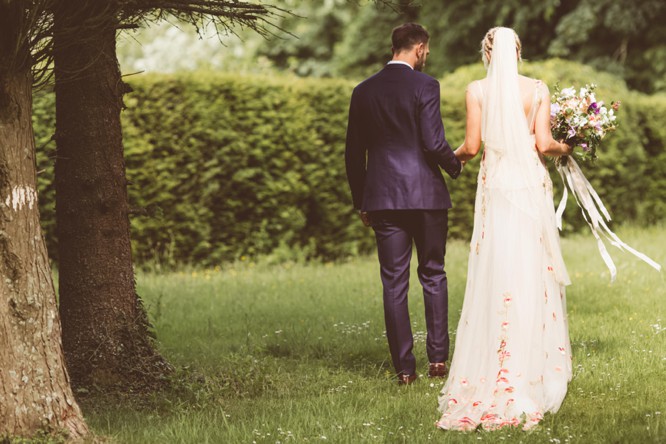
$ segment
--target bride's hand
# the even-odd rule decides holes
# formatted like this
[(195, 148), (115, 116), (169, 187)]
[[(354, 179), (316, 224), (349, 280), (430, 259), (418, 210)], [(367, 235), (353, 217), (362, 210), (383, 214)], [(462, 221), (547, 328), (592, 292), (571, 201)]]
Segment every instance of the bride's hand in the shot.
[(572, 154), (573, 150), (573, 146), (568, 144), (562, 140), (558, 141), (563, 145), (563, 154), (561, 155), (566, 155), (568, 156)]
[(562, 142), (562, 145), (564, 145), (564, 155), (566, 156), (570, 156), (573, 151), (573, 146), (570, 145), (566, 143)]

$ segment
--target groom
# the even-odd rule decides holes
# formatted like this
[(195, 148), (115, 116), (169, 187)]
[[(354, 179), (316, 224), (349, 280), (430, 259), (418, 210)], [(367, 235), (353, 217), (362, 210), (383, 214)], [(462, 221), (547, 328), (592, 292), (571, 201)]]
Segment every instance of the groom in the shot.
[(422, 72), (429, 52), (429, 34), (421, 25), (408, 23), (394, 29), (392, 35), (393, 59), (379, 72), (358, 85), (353, 92), (350, 105), (345, 154), (346, 169), (354, 206), (365, 225), (372, 226), (375, 233), (380, 264), (387, 338), (392, 359), (400, 384), (411, 384), (417, 377), (407, 297), (413, 241), (416, 246), (418, 261), (418, 276), (423, 288), (427, 333), (426, 347), (430, 363), (429, 377), (444, 377), (447, 373), (445, 362), (449, 353), (447, 281), (444, 264), (450, 197), (439, 167), (443, 168), (451, 178), (456, 178), (463, 168), (446, 140), (440, 112), (440, 89), (438, 81)]

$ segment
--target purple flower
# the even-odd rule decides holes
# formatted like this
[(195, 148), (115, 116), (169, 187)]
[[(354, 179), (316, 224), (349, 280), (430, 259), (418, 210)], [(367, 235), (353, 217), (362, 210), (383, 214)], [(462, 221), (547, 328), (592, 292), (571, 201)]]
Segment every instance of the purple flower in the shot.
[(586, 152), (590, 150), (590, 149), (587, 143), (581, 143), (581, 145), (580, 145), (585, 152), (586, 150)]
[(551, 118), (554, 118), (559, 112), (561, 108), (559, 104), (557, 103), (552, 103), (551, 105), (550, 112)]
[(570, 128), (567, 133), (568, 138), (573, 138), (576, 134), (576, 133), (575, 129), (570, 127)]
[(596, 114), (599, 114), (600, 110), (600, 106), (596, 101), (589, 105), (588, 112), (592, 111)]

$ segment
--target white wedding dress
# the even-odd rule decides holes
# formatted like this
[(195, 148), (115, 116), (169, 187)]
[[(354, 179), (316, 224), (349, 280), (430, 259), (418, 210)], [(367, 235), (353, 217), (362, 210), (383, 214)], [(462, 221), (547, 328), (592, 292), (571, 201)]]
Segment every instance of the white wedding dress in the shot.
[(535, 148), (535, 137), (531, 130), (542, 93), (538, 81), (530, 115), (525, 117), (519, 88), (515, 44), (512, 30), (501, 28), (496, 33), (486, 84), (475, 82), (470, 87), (482, 105), (482, 135), (484, 151), (479, 174), (465, 296), (449, 376), (439, 398), (440, 420), (435, 424), (442, 429), (467, 431), (481, 427), (488, 430), (509, 426), (533, 427), (542, 419), (544, 413), (557, 411), (565, 396), (572, 373), (571, 354), (566, 315), (565, 286), (570, 283), (560, 250), (550, 177)]

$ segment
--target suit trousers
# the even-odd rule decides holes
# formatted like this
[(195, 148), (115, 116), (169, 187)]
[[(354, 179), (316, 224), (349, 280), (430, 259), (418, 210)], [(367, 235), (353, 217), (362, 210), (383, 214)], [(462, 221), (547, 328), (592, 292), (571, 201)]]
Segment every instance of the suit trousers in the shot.
[(449, 352), (448, 313), (448, 298), (447, 279), (444, 267), (445, 250), (448, 227), (448, 210), (442, 210), (392, 210), (374, 211), (369, 214), (376, 239), (383, 287), (383, 299), (387, 338), (394, 368), (398, 374), (414, 375), (416, 371), (415, 358), (412, 351), (414, 342), (411, 327), (408, 303), (408, 295), (412, 246), (415, 245), (418, 259), (418, 277), (423, 289), (427, 334), (426, 343), (427, 357), (432, 364), (447, 361)]

